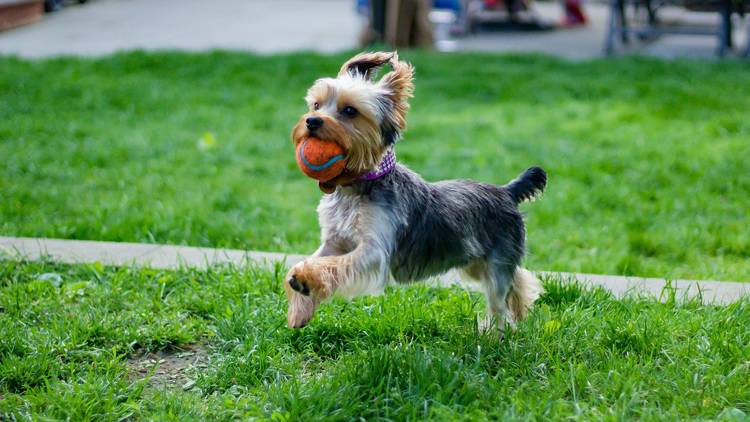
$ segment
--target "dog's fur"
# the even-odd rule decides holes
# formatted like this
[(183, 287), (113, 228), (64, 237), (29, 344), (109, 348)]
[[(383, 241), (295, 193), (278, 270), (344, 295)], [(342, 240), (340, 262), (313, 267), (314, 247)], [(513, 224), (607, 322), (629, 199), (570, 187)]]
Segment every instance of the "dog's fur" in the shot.
[[(301, 327), (307, 324), (320, 303), (335, 294), (350, 297), (361, 294), (381, 292), (391, 277), (400, 283), (407, 283), (458, 268), (465, 274), (484, 283), (491, 317), (502, 329), (506, 322), (512, 325), (524, 317), (543, 289), (534, 276), (520, 267), (525, 248), (525, 228), (518, 204), (541, 193), (546, 184), (546, 173), (540, 168), (534, 166), (504, 187), (464, 180), (429, 183), (403, 165), (397, 164), (393, 171), (374, 181), (359, 181), (358, 177), (376, 167), (388, 149), (393, 147), (405, 128), (408, 100), (412, 95), (413, 66), (398, 60), (396, 53), (377, 52), (357, 55), (343, 65), (337, 78), (319, 79), (309, 90), (306, 98), (309, 108), (291, 132), (295, 146), (309, 136), (336, 141), (346, 149), (349, 157), (345, 171), (331, 182), (319, 184), (325, 193), (318, 207), (322, 244), (313, 255), (290, 270), (285, 283), (288, 300), (288, 326)], [(388, 63), (393, 69), (379, 80), (374, 79), (378, 68)]]

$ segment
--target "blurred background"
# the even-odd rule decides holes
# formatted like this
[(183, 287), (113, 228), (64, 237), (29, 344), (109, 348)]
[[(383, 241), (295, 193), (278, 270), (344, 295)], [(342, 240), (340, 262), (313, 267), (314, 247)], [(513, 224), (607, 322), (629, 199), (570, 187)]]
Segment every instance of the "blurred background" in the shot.
[(528, 220), (529, 269), (719, 280), (750, 280), (750, 233), (746, 211), (750, 208), (750, 66), (748, 56), (748, 0), (564, 0), (548, 1), (516, 0), (91, 0), (84, 2), (53, 0), (0, 0), (0, 235), (179, 244), (301, 253), (315, 251), (319, 238), (315, 208), (321, 194), (315, 183), (298, 170), (289, 136), (291, 127), (305, 110), (304, 93), (317, 78), (335, 75), (342, 63), (360, 50), (395, 49), (416, 68), (415, 92), (404, 138), (398, 145), (398, 159), (430, 181), (464, 177), (502, 185), (533, 164), (545, 167), (551, 178), (543, 199), (522, 206)]
[(304, 49), (327, 52), (356, 48), (380, 42), (399, 47), (435, 48), (440, 51), (541, 52), (574, 59), (635, 52), (662, 57), (710, 57), (714, 55), (747, 55), (750, 32), (744, 12), (748, 0), (559, 0), (553, 1), (507, 0), (226, 0), (211, 2), (196, 0), (0, 0), (0, 52), (35, 57), (63, 54), (101, 55), (124, 49), (236, 49), (267, 53)]

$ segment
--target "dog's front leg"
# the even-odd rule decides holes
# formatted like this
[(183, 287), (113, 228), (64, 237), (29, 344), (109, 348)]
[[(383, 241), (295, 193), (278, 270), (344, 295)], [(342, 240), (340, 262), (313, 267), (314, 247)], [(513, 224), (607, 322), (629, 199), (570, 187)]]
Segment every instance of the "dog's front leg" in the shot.
[(288, 326), (294, 328), (304, 327), (311, 318), (320, 300), (313, 296), (306, 285), (300, 284), (295, 276), (301, 266), (308, 260), (320, 257), (336, 255), (341, 255), (346, 252), (339, 243), (327, 238), (321, 245), (311, 256), (304, 261), (297, 264), (289, 271), (285, 279), (284, 287), (288, 301)]
[(333, 239), (326, 239), (320, 246), (308, 259), (312, 258), (330, 256), (337, 256), (345, 254), (347, 251), (344, 245), (344, 242), (339, 240)]
[(289, 301), (288, 316), (288, 326), (295, 328), (302, 327), (309, 322), (318, 304), (338, 291), (347, 296), (353, 296), (367, 290), (381, 288), (387, 280), (388, 274), (387, 253), (381, 249), (376, 242), (363, 242), (351, 252), (341, 255), (313, 256), (297, 264), (290, 270), (285, 283), (285, 287)]

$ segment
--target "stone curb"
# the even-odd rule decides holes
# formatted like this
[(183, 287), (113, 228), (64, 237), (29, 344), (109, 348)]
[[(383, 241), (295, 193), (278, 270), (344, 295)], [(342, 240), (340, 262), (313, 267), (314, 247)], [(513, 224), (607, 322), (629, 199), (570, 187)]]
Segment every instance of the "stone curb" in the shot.
[[(106, 265), (123, 266), (140, 266), (167, 269), (176, 269), (182, 267), (203, 268), (220, 263), (245, 264), (251, 261), (271, 266), (282, 261), (288, 266), (301, 261), (305, 256), (266, 252), (150, 244), (15, 237), (0, 237), (0, 258), (33, 260), (48, 259), (58, 262), (75, 264), (99, 262)], [(566, 280), (575, 280), (592, 287), (603, 287), (619, 298), (633, 294), (647, 295), (666, 300), (665, 287), (671, 284), (678, 299), (700, 298), (703, 303), (728, 304), (750, 294), (750, 283), (688, 280), (667, 280), (663, 279), (556, 272), (537, 272), (541, 276), (556, 276)], [(452, 271), (431, 281), (434, 285), (445, 286), (460, 284), (470, 289), (475, 289), (477, 284), (460, 282), (460, 276)]]

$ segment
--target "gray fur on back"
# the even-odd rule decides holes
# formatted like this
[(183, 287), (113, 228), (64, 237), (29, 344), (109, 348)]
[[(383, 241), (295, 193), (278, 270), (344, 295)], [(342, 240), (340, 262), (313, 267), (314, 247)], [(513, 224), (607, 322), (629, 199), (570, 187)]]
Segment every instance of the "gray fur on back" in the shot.
[(349, 187), (355, 195), (362, 195), (368, 198), (370, 204), (379, 207), (387, 213), (396, 232), (392, 246), (395, 250), (389, 251), (391, 275), (399, 282), (411, 282), (458, 267), (464, 267), (478, 259), (484, 259), (506, 268), (511, 273), (519, 265), (524, 253), (525, 233), (523, 218), (506, 187), (466, 180), (454, 180), (429, 183), (401, 164), (397, 164), (396, 168), (389, 174), (377, 180), (359, 183)]

